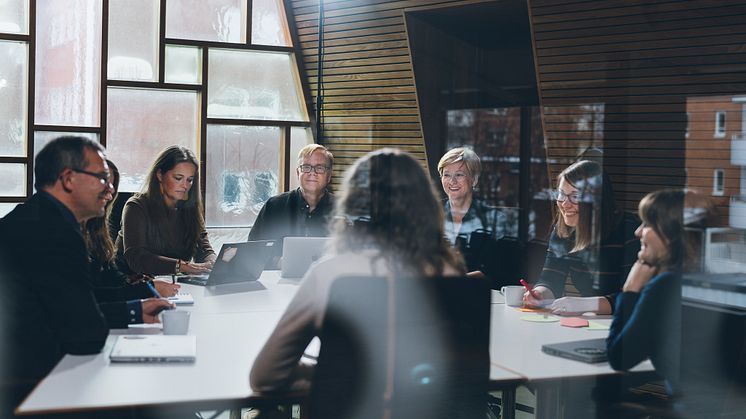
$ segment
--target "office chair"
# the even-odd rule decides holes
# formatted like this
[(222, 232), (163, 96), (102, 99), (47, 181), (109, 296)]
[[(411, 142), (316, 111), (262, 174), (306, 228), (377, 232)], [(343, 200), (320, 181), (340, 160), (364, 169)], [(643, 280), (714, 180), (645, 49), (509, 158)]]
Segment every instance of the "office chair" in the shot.
[(489, 341), (490, 293), (487, 281), (469, 278), (398, 278), (391, 283), (386, 277), (350, 277), (337, 279), (331, 288), (321, 335), (321, 350), (310, 394), (309, 417), (313, 419), (342, 418), (366, 419), (383, 418), (484, 418), (486, 414), (486, 392), (489, 376)]

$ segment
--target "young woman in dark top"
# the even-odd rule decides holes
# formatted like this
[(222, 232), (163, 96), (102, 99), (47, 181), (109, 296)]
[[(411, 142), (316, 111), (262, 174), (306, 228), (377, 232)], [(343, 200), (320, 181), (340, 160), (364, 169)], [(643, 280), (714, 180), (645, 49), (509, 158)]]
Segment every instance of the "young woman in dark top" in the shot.
[(618, 370), (628, 370), (649, 357), (658, 373), (665, 379), (667, 391), (672, 394), (678, 390), (681, 330), (681, 271), (687, 254), (684, 235), (683, 212), (686, 193), (681, 190), (666, 189), (648, 194), (639, 204), (639, 213), (642, 223), (635, 233), (641, 242), (641, 249), (623, 287), (623, 292), (618, 295), (614, 317), (607, 340), (607, 349), (610, 366)]
[[(107, 159), (107, 163), (110, 173), (110, 183), (113, 187), (113, 199), (106, 204), (106, 216), (89, 219), (82, 224), (81, 230), (89, 253), (91, 277), (94, 281), (94, 293), (98, 301), (115, 301), (150, 298), (154, 297), (153, 293), (144, 281), (150, 279), (142, 275), (127, 275), (118, 269), (115, 262), (116, 251), (108, 229), (107, 222), (118, 191), (120, 176), (117, 166), (111, 161)], [(160, 296), (169, 297), (175, 295), (181, 285), (158, 281), (152, 282)]]
[[(613, 310), (614, 299), (635, 259), (639, 243), (632, 233), (637, 226), (636, 220), (624, 216), (616, 207), (611, 183), (598, 163), (588, 160), (580, 160), (562, 171), (558, 177), (558, 187), (554, 194), (557, 205), (555, 226), (551, 234), (544, 266), (534, 290), (541, 298), (536, 298), (526, 291), (524, 302), (530, 306), (549, 307), (554, 313), (567, 314), (590, 312), (609, 315)], [(582, 297), (563, 297), (568, 277)]]
[(208, 240), (203, 215), (203, 209), (199, 178), (199, 164), (193, 152), (187, 148), (175, 145), (167, 148), (157, 157), (150, 170), (142, 193), (137, 194), (128, 200), (123, 210), (121, 230), (116, 240), (117, 260), (121, 269), (128, 273), (140, 273), (157, 275), (182, 273), (191, 274), (199, 274), (209, 272), (216, 258), (215, 254)]

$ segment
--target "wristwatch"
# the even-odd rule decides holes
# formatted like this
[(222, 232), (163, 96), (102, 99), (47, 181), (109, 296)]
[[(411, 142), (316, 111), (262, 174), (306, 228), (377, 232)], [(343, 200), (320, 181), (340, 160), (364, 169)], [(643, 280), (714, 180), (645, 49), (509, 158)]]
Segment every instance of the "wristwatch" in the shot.
[(182, 262), (181, 259), (177, 259), (175, 267), (175, 274), (179, 274), (180, 273), (181, 265)]

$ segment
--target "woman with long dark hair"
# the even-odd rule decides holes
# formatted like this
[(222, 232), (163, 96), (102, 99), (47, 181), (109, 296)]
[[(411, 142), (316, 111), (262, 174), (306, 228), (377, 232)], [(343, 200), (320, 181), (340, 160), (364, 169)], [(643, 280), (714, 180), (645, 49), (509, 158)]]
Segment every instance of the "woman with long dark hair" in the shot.
[(158, 275), (183, 273), (190, 274), (199, 274), (209, 272), (216, 258), (215, 253), (209, 243), (205, 227), (199, 177), (199, 164), (193, 152), (187, 148), (174, 145), (162, 151), (151, 167), (143, 191), (129, 199), (125, 205), (122, 216), (122, 227), (116, 241), (117, 257), (120, 268), (126, 272)]
[(353, 276), (416, 277), (464, 274), (463, 263), (443, 237), (443, 212), (430, 179), (419, 163), (406, 153), (392, 149), (383, 149), (368, 154), (357, 161), (347, 173), (338, 199), (330, 253), (315, 264), (304, 277), (297, 293), (256, 360), (251, 373), (251, 387), (258, 391), (271, 391), (286, 388), (299, 379), (306, 377), (304, 368), (298, 363), (304, 350), (312, 338), (320, 335), (330, 287), (337, 278)]

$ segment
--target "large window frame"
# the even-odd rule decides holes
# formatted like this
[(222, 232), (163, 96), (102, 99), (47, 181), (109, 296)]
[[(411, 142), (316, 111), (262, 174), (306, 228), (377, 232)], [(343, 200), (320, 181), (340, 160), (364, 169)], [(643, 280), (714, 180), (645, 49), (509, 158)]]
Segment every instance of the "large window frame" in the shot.
[[(200, 104), (198, 151), (201, 172), (205, 175), (207, 164), (207, 128), (210, 124), (278, 127), (282, 130), (281, 157), (281, 190), (288, 190), (292, 173), (292, 158), (289, 154), (291, 147), (291, 127), (312, 128), (309, 91), (303, 83), (304, 70), (299, 59), (297, 35), (291, 21), (292, 15), (287, 9), (284, 1), (278, 1), (280, 11), (286, 19), (290, 34), (291, 46), (274, 46), (254, 44), (252, 38), (252, 0), (246, 0), (245, 41), (238, 43), (166, 38), (166, 22), (167, 0), (159, 0), (159, 12), (157, 77), (155, 81), (108, 80), (109, 0), (102, 0), (101, 45), (101, 61), (100, 122), (98, 127), (61, 125), (40, 125), (35, 123), (35, 84), (37, 32), (37, 0), (28, 0), (28, 34), (16, 34), (0, 33), (0, 41), (18, 41), (26, 43), (28, 49), (27, 78), (26, 157), (0, 156), (0, 164), (26, 164), (26, 196), (0, 196), (0, 203), (16, 204), (25, 201), (33, 194), (34, 150), (34, 137), (37, 132), (84, 133), (95, 134), (103, 146), (107, 146), (107, 101), (108, 89), (112, 87), (198, 92)], [(225, 49), (264, 52), (280, 52), (289, 54), (293, 67), (292, 71), (301, 87), (298, 89), (305, 119), (301, 121), (208, 118), (207, 114), (209, 55), (210, 49)], [(201, 49), (201, 80), (199, 84), (170, 83), (165, 81), (166, 45), (197, 47)], [(201, 176), (202, 197), (205, 198), (206, 176)]]

